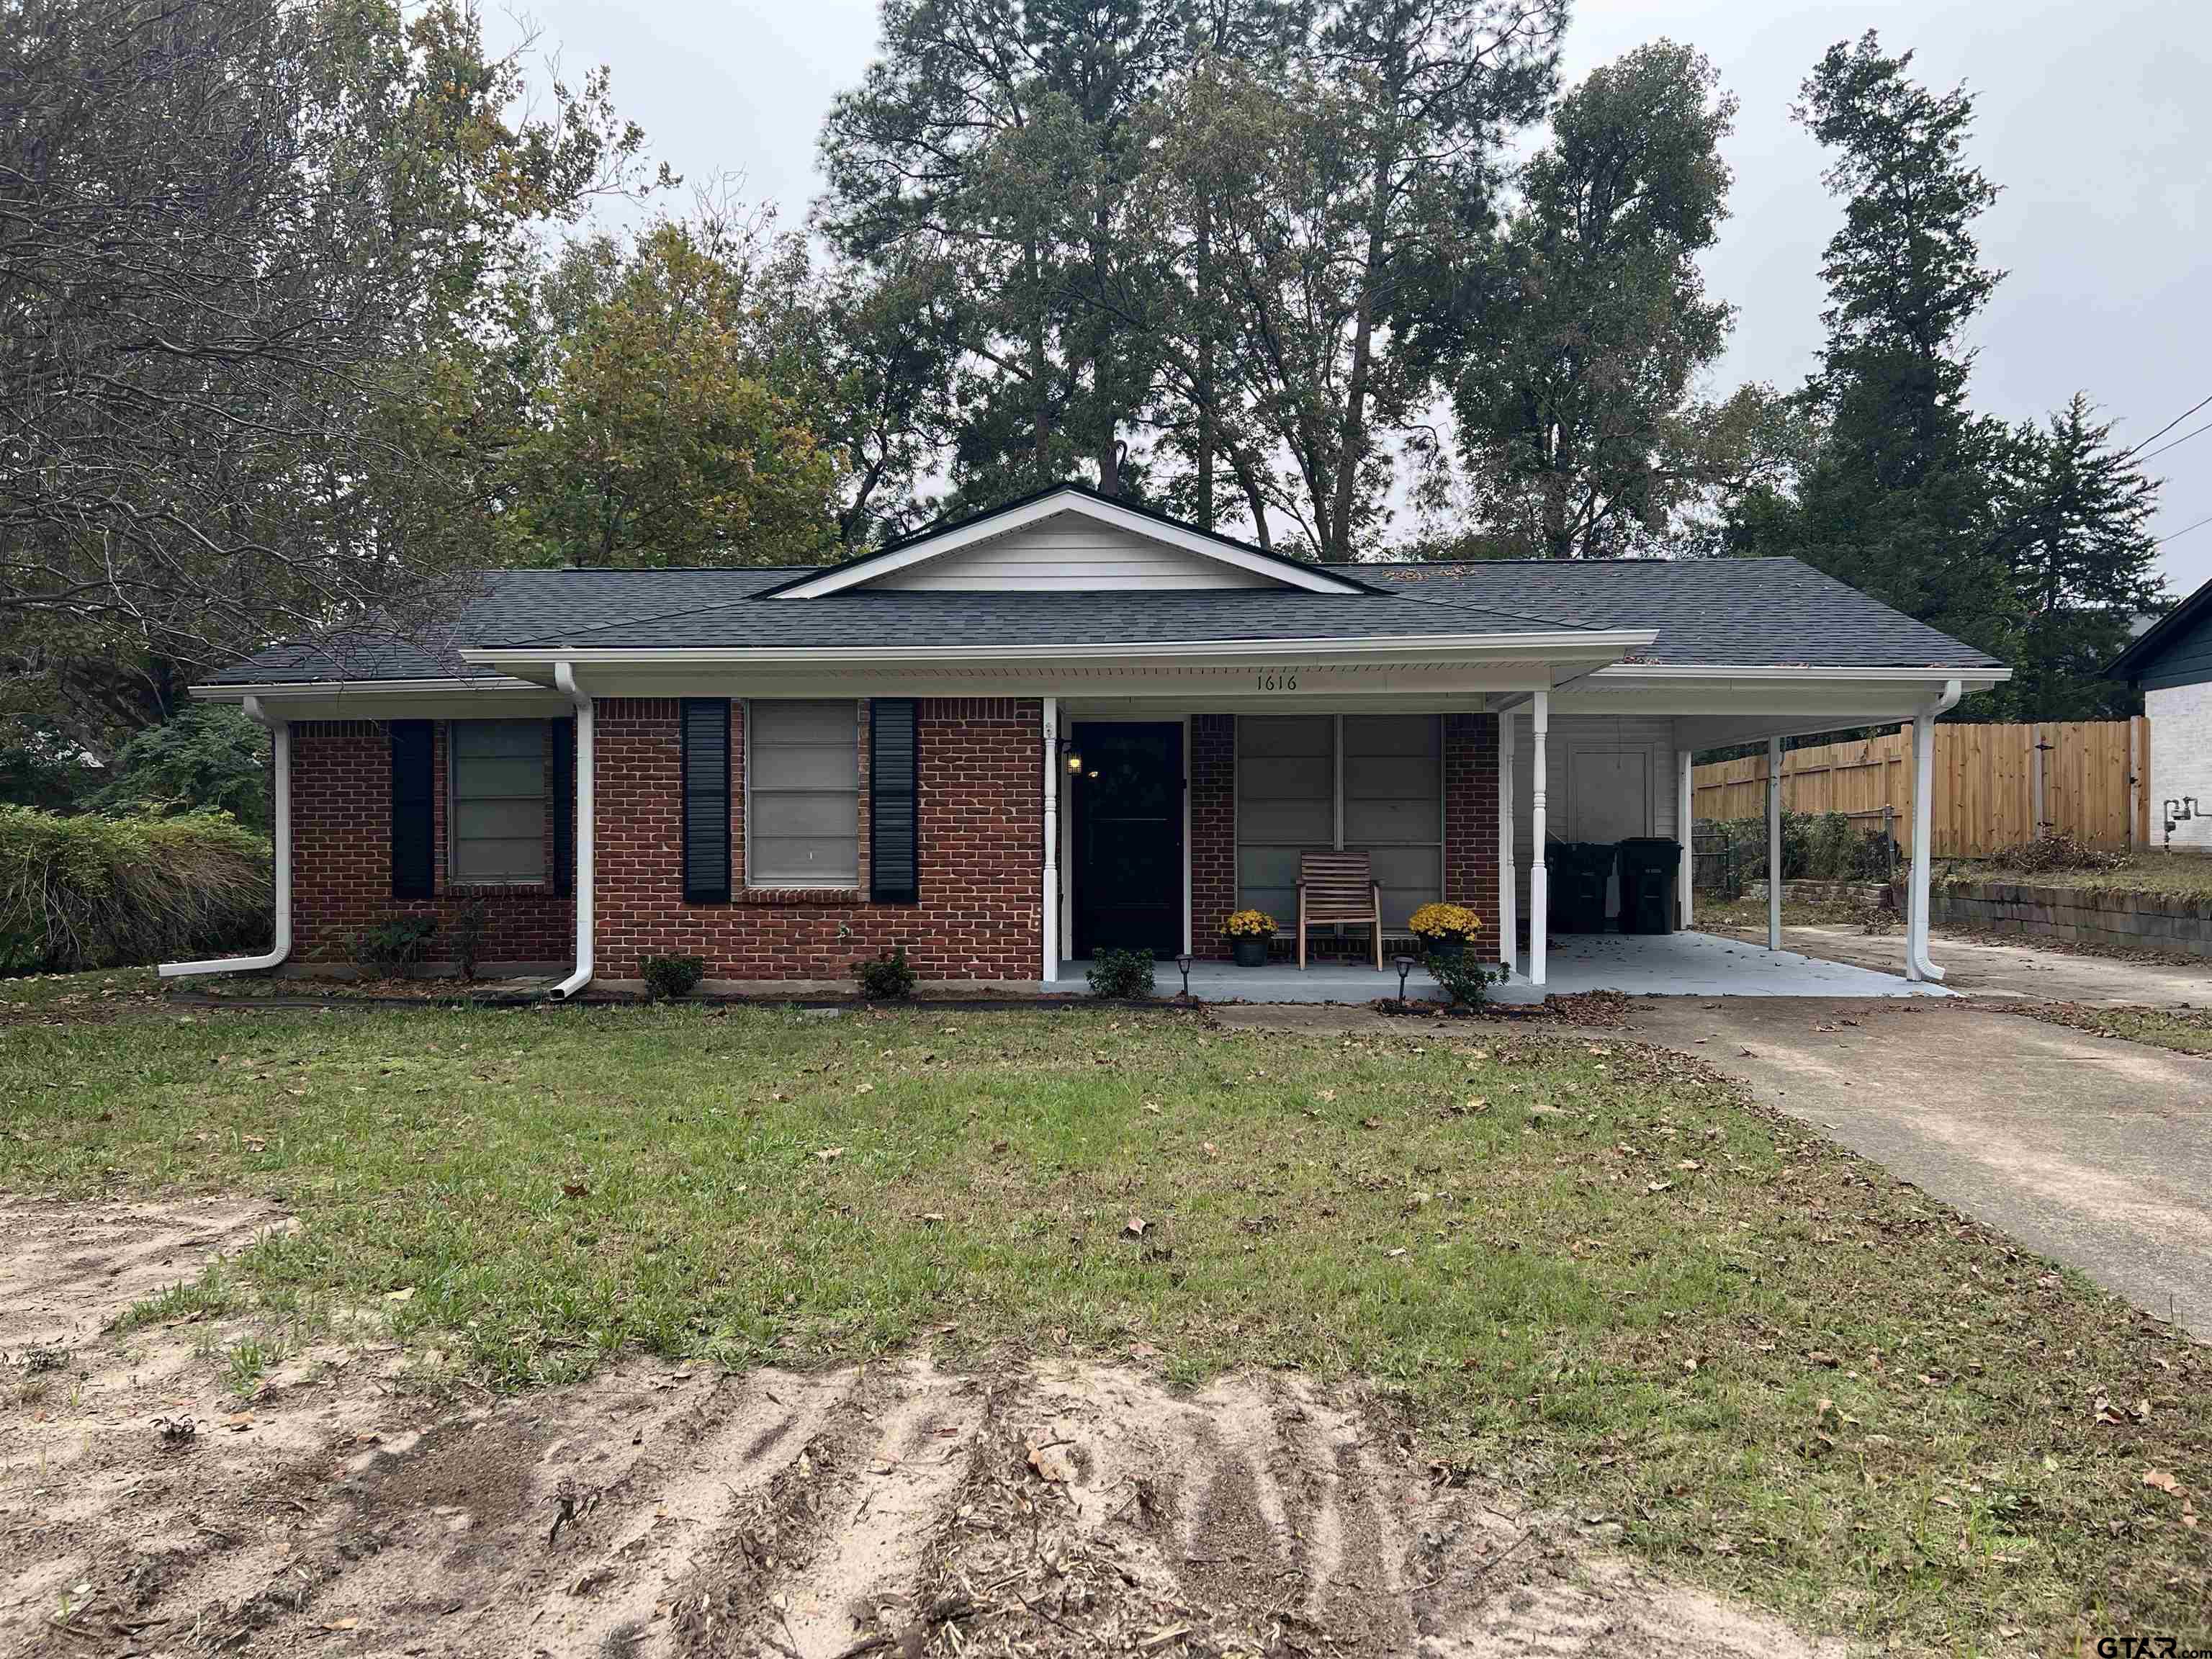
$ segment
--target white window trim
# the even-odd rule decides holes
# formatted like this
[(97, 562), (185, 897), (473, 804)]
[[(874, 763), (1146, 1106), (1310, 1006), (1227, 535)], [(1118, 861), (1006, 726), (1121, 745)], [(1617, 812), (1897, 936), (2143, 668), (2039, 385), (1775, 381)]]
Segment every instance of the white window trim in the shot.
[[(554, 878), (544, 842), (553, 808), (546, 720), (541, 719), (496, 717), (468, 717), (447, 720), (444, 728), (445, 812), (442, 887), (451, 889), (536, 889), (548, 886)], [(457, 729), (463, 725), (528, 725), (538, 730), (539, 740), (540, 871), (533, 877), (474, 878), (459, 872), (459, 773), (460, 758)], [(496, 799), (520, 799), (526, 797), (514, 796)]]
[[(742, 755), (742, 789), (744, 817), (743, 887), (764, 891), (848, 891), (866, 894), (868, 873), (866, 865), (867, 839), (864, 812), (869, 793), (866, 700), (829, 697), (740, 699), (744, 720), (744, 744)], [(850, 701), (854, 707), (856, 785), (854, 794), (854, 876), (850, 879), (756, 879), (753, 866), (755, 741), (758, 732), (753, 712), (757, 702), (842, 702)]]

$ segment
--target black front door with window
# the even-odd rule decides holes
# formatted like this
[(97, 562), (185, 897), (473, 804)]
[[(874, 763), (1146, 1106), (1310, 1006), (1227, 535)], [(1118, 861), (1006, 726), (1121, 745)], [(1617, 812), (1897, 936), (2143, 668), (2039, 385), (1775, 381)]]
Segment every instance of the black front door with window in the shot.
[(1083, 769), (1070, 778), (1073, 846), (1073, 948), (1079, 956), (1091, 957), (1106, 949), (1143, 949), (1162, 957), (1178, 954), (1182, 944), (1182, 731), (1179, 723), (1110, 723), (1074, 724), (1072, 735)]

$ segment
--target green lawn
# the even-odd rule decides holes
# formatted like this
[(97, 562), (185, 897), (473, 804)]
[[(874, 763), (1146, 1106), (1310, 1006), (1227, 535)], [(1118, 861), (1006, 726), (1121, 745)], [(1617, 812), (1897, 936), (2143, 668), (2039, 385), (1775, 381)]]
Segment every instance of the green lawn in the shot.
[(739, 1364), (823, 1363), (922, 1342), (954, 1364), (1006, 1348), (1127, 1357), (1134, 1349), (1180, 1379), (1250, 1364), (1373, 1380), (1395, 1398), (1425, 1453), (1626, 1523), (1632, 1545), (1673, 1569), (1778, 1606), (1808, 1623), (1947, 1652), (1972, 1650), (2015, 1626), (2060, 1649), (2112, 1630), (2197, 1632), (2205, 1621), (2212, 1526), (2184, 1527), (2183, 1498), (2142, 1482), (2155, 1468), (2212, 1510), (2212, 1356), (1821, 1141), (1753, 1110), (1689, 1060), (1475, 1023), (1446, 1038), (1218, 1033), (1188, 1016), (1109, 1012), (847, 1014), (678, 1009), (179, 1013), (174, 1007), (106, 1023), (0, 1027), (0, 1186), (91, 1193), (219, 1188), (265, 1194), (303, 1218), (301, 1233), (257, 1245), (211, 1298), (245, 1294), (303, 1321), (340, 1305), (383, 1309), (403, 1338), (439, 1346), (495, 1389), (570, 1378), (625, 1348)]

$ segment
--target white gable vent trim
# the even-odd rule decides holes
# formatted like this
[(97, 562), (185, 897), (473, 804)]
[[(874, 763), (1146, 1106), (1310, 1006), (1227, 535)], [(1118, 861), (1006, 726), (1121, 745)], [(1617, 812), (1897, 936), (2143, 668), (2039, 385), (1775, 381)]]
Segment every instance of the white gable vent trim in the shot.
[[(814, 599), (888, 581), (884, 580), (982, 543), (1003, 538), (1060, 515), (1080, 515), (1107, 527), (1217, 563), (1231, 571), (1285, 587), (1322, 593), (1346, 594), (1368, 592), (1364, 585), (1322, 568), (1257, 552), (1073, 489), (1055, 491), (1013, 508), (982, 515), (883, 554), (861, 558), (781, 588), (771, 597), (778, 599)], [(1223, 585), (1251, 585), (1231, 580)]]

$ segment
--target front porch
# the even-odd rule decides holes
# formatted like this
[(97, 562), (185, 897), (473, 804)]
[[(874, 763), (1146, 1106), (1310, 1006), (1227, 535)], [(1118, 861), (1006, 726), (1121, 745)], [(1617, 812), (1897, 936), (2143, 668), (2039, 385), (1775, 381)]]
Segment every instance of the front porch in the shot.
[[(1538, 986), (1520, 973), (1490, 992), (1492, 1000), (1520, 1006), (1539, 1004), (1547, 996), (1609, 989), (1633, 996), (1887, 998), (1952, 995), (1939, 987), (1861, 967), (1762, 946), (1720, 935), (1689, 931), (1662, 935), (1583, 934), (1552, 936), (1547, 982)], [(1191, 996), (1204, 1002), (1364, 1004), (1397, 994), (1398, 974), (1388, 964), (1381, 974), (1357, 961), (1317, 962), (1303, 972), (1288, 962), (1244, 969), (1224, 961), (1198, 959), (1192, 963), (1188, 982)], [(1155, 995), (1165, 999), (1180, 994), (1183, 981), (1174, 961), (1157, 964)], [(1408, 998), (1437, 1000), (1442, 993), (1427, 971), (1416, 968), (1406, 981)], [(1057, 989), (1080, 990), (1090, 962), (1076, 958), (1061, 963)]]

